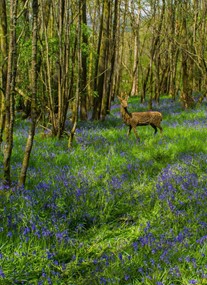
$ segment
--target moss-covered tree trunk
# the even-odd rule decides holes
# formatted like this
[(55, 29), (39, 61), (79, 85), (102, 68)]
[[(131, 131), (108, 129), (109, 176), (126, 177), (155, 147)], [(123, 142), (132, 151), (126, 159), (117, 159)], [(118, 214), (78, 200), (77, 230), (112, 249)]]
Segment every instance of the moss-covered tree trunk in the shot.
[[(118, 93), (119, 85), (119, 71), (121, 62), (119, 58), (120, 46), (121, 41), (120, 38), (120, 32), (119, 28), (120, 24), (120, 0), (115, 0), (114, 3), (114, 12), (112, 37), (111, 52), (111, 67), (108, 86), (108, 90), (107, 92), (108, 96), (107, 105), (105, 109), (105, 111), (109, 112), (110, 112), (111, 106), (111, 102), (117, 94)], [(105, 112), (101, 115), (106, 115), (106, 112)]]
[(80, 87), (80, 119), (83, 120), (87, 120), (87, 96), (88, 98), (87, 89), (87, 81), (88, 77), (87, 73), (88, 69), (87, 69), (88, 49), (87, 51), (88, 45), (88, 37), (87, 32), (88, 34), (87, 27), (87, 13), (86, 9), (87, 5), (86, 0), (84, 0), (79, 2), (80, 24), (81, 41), (82, 43), (83, 48), (80, 50), (81, 54), (81, 58)]
[(1, 0), (0, 3), (0, 87), (1, 85), (0, 94), (0, 145), (1, 145), (3, 138), (3, 133), (5, 125), (5, 94), (6, 86), (7, 66), (7, 51), (8, 47), (7, 40), (7, 19), (6, 4), (5, 0)]
[(5, 120), (6, 118), (5, 125), (5, 142), (4, 151), (3, 172), (4, 170), (3, 182), (5, 186), (11, 186), (10, 166), (13, 144), (13, 137), (14, 115), (15, 115), (14, 110), (14, 97), (16, 78), (16, 68), (17, 64), (16, 59), (16, 30), (17, 14), (17, 10), (18, 0), (10, 0), (10, 15), (9, 36), (8, 59), (6, 87), (5, 98)]
[(188, 41), (189, 35), (188, 37), (187, 20), (187, 14), (186, 14), (188, 10), (188, 2), (187, 0), (183, 0), (181, 7), (181, 11), (182, 23), (182, 30), (181, 35), (182, 43), (181, 60), (182, 67), (181, 65), (182, 79), (181, 97), (180, 97), (183, 107), (186, 109), (194, 106), (195, 102), (192, 96), (192, 91), (189, 73), (190, 68), (190, 64), (188, 52)]
[(138, 95), (139, 71), (140, 51), (140, 30), (141, 10), (141, 4), (140, 0), (139, 0), (136, 8), (136, 3), (131, 3), (132, 6), (131, 19), (132, 32), (134, 39), (134, 51), (133, 64), (132, 79), (132, 83), (130, 93), (131, 97), (132, 96)]
[(96, 96), (94, 99), (94, 103), (93, 110), (92, 119), (97, 120), (101, 119), (101, 111), (103, 111), (102, 106), (105, 102), (107, 94), (107, 86), (106, 86), (109, 73), (108, 70), (109, 65), (108, 67), (109, 60), (108, 62), (109, 52), (109, 37), (110, 39), (109, 31), (109, 24), (110, 6), (111, 4), (109, 0), (104, 0), (103, 2), (102, 11), (102, 15), (100, 24), (99, 37), (98, 47), (97, 54), (98, 55), (96, 65), (94, 90), (96, 94)]
[(70, 76), (72, 73), (70, 64), (70, 59), (71, 55), (70, 52), (72, 49), (71, 47), (72, 45), (70, 41), (70, 31), (71, 27), (70, 25), (70, 21), (76, 22), (76, 18), (70, 19), (71, 15), (67, 12), (70, 8), (70, 0), (59, 0), (59, 7), (58, 11), (59, 15), (58, 20), (58, 42), (59, 46), (58, 63), (58, 104), (57, 125), (58, 129), (57, 130), (57, 138), (61, 138), (64, 132), (65, 128), (65, 124), (69, 102), (70, 92)]
[(168, 13), (170, 14), (167, 14), (169, 23), (169, 30), (170, 36), (172, 40), (169, 43), (169, 89), (169, 95), (173, 98), (171, 99), (175, 100), (176, 94), (176, 77), (177, 71), (178, 55), (179, 53), (175, 43), (176, 37), (176, 9), (177, 1), (174, 2), (173, 0), (170, 0), (169, 7), (170, 7)]
[(29, 162), (30, 156), (32, 149), (36, 126), (36, 117), (37, 119), (36, 110), (36, 104), (37, 82), (37, 44), (38, 24), (37, 26), (38, 20), (38, 0), (33, 0), (32, 5), (33, 16), (32, 31), (32, 66), (31, 64), (32, 72), (32, 79), (31, 86), (32, 90), (31, 103), (31, 124), (27, 140), (24, 156), (20, 175), (19, 180), (19, 186), (21, 186), (25, 185), (27, 169), (28, 169)]

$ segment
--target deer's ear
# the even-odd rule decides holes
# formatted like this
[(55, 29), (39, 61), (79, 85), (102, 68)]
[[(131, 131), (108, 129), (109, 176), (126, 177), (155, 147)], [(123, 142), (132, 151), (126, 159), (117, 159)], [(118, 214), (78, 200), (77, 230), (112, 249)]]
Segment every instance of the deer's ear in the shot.
[(121, 101), (122, 98), (118, 96), (116, 97)]

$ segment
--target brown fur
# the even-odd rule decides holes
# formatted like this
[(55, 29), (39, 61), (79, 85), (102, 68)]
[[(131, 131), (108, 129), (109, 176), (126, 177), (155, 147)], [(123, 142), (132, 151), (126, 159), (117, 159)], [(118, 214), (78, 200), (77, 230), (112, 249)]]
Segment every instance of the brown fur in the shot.
[(130, 113), (127, 109), (128, 103), (127, 104), (127, 99), (121, 98), (123, 97), (118, 97), (121, 103), (121, 113), (123, 120), (125, 123), (125, 124), (129, 126), (128, 135), (130, 134), (132, 128), (133, 130), (135, 135), (139, 140), (139, 137), (136, 130), (136, 126), (142, 126), (149, 125), (153, 127), (155, 131), (154, 135), (155, 134), (157, 133), (157, 128), (159, 128), (161, 133), (162, 133), (162, 128), (160, 124), (161, 124), (162, 119), (162, 115), (160, 112), (154, 111), (138, 112), (134, 112)]

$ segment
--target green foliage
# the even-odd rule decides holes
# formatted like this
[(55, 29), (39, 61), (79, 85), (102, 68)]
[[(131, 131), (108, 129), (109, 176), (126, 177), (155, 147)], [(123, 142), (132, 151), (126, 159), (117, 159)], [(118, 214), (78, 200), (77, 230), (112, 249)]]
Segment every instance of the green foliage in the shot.
[(57, 60), (57, 56), (59, 48), (59, 44), (58, 39), (57, 37), (52, 37), (54, 38), (50, 38), (49, 37), (48, 42), (49, 58), (52, 59), (52, 60), (54, 63), (56, 58)]
[[(79, 123), (76, 133), (76, 145), (71, 149), (67, 150), (67, 141), (50, 138), (45, 139), (37, 132), (30, 164), (26, 189), (16, 189), (15, 185), (9, 192), (1, 186), (0, 201), (0, 284), (89, 284), (145, 284), (154, 285), (183, 284), (207, 284), (206, 261), (206, 202), (207, 180), (206, 115), (205, 106), (184, 113), (176, 103), (164, 98), (158, 108), (163, 114), (163, 135), (153, 136), (154, 131), (150, 126), (137, 128), (142, 142), (137, 143), (134, 135), (126, 136), (127, 128), (119, 117), (119, 105), (113, 105), (112, 113), (105, 122), (87, 122)], [(17, 180), (17, 175), (20, 168), (27, 132), (27, 125), (19, 120), (15, 132), (12, 165), (13, 180)], [(129, 102), (129, 109), (145, 109), (146, 105), (138, 106), (136, 97)]]
[(21, 57), (23, 61), (27, 62), (31, 62), (32, 46), (32, 40), (30, 39), (26, 40), (25, 42), (25, 40), (21, 40), (19, 46), (19, 47), (21, 50)]
[(92, 32), (91, 28), (87, 25), (83, 23), (82, 22), (81, 28), (82, 34), (88, 38), (92, 33)]

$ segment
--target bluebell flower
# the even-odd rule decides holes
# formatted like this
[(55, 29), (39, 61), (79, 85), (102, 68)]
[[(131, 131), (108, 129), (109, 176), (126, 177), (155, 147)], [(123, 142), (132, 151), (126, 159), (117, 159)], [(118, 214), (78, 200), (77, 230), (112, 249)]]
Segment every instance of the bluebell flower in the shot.
[(138, 268), (138, 272), (141, 272), (139, 273), (144, 274), (144, 270), (143, 267), (139, 267), (141, 268)]
[(26, 234), (30, 233), (30, 228), (29, 227), (25, 227), (23, 231), (23, 235), (28, 235)]
[(189, 280), (189, 284), (197, 284), (197, 280)]
[(138, 249), (138, 242), (134, 242), (133, 245), (134, 251), (137, 251)]
[(120, 260), (122, 261), (123, 259), (122, 253), (119, 253), (118, 255)]
[(54, 253), (51, 253), (51, 252), (47, 250), (46, 254), (47, 252), (47, 257), (48, 259), (52, 259), (54, 257)]
[(103, 284), (104, 285), (108, 283), (106, 278), (104, 277), (100, 277), (100, 284)]
[(77, 188), (76, 191), (76, 198), (79, 198), (81, 196), (82, 192), (80, 188)]
[(0, 269), (0, 277), (5, 278), (5, 275), (1, 267)]
[(130, 279), (130, 276), (129, 275), (125, 275), (124, 280), (125, 278), (125, 282), (126, 281)]
[(204, 236), (196, 241), (196, 242), (201, 244), (205, 242), (207, 238), (207, 235)]
[(11, 231), (10, 230), (7, 234), (8, 237), (12, 237), (12, 235), (13, 235)]

